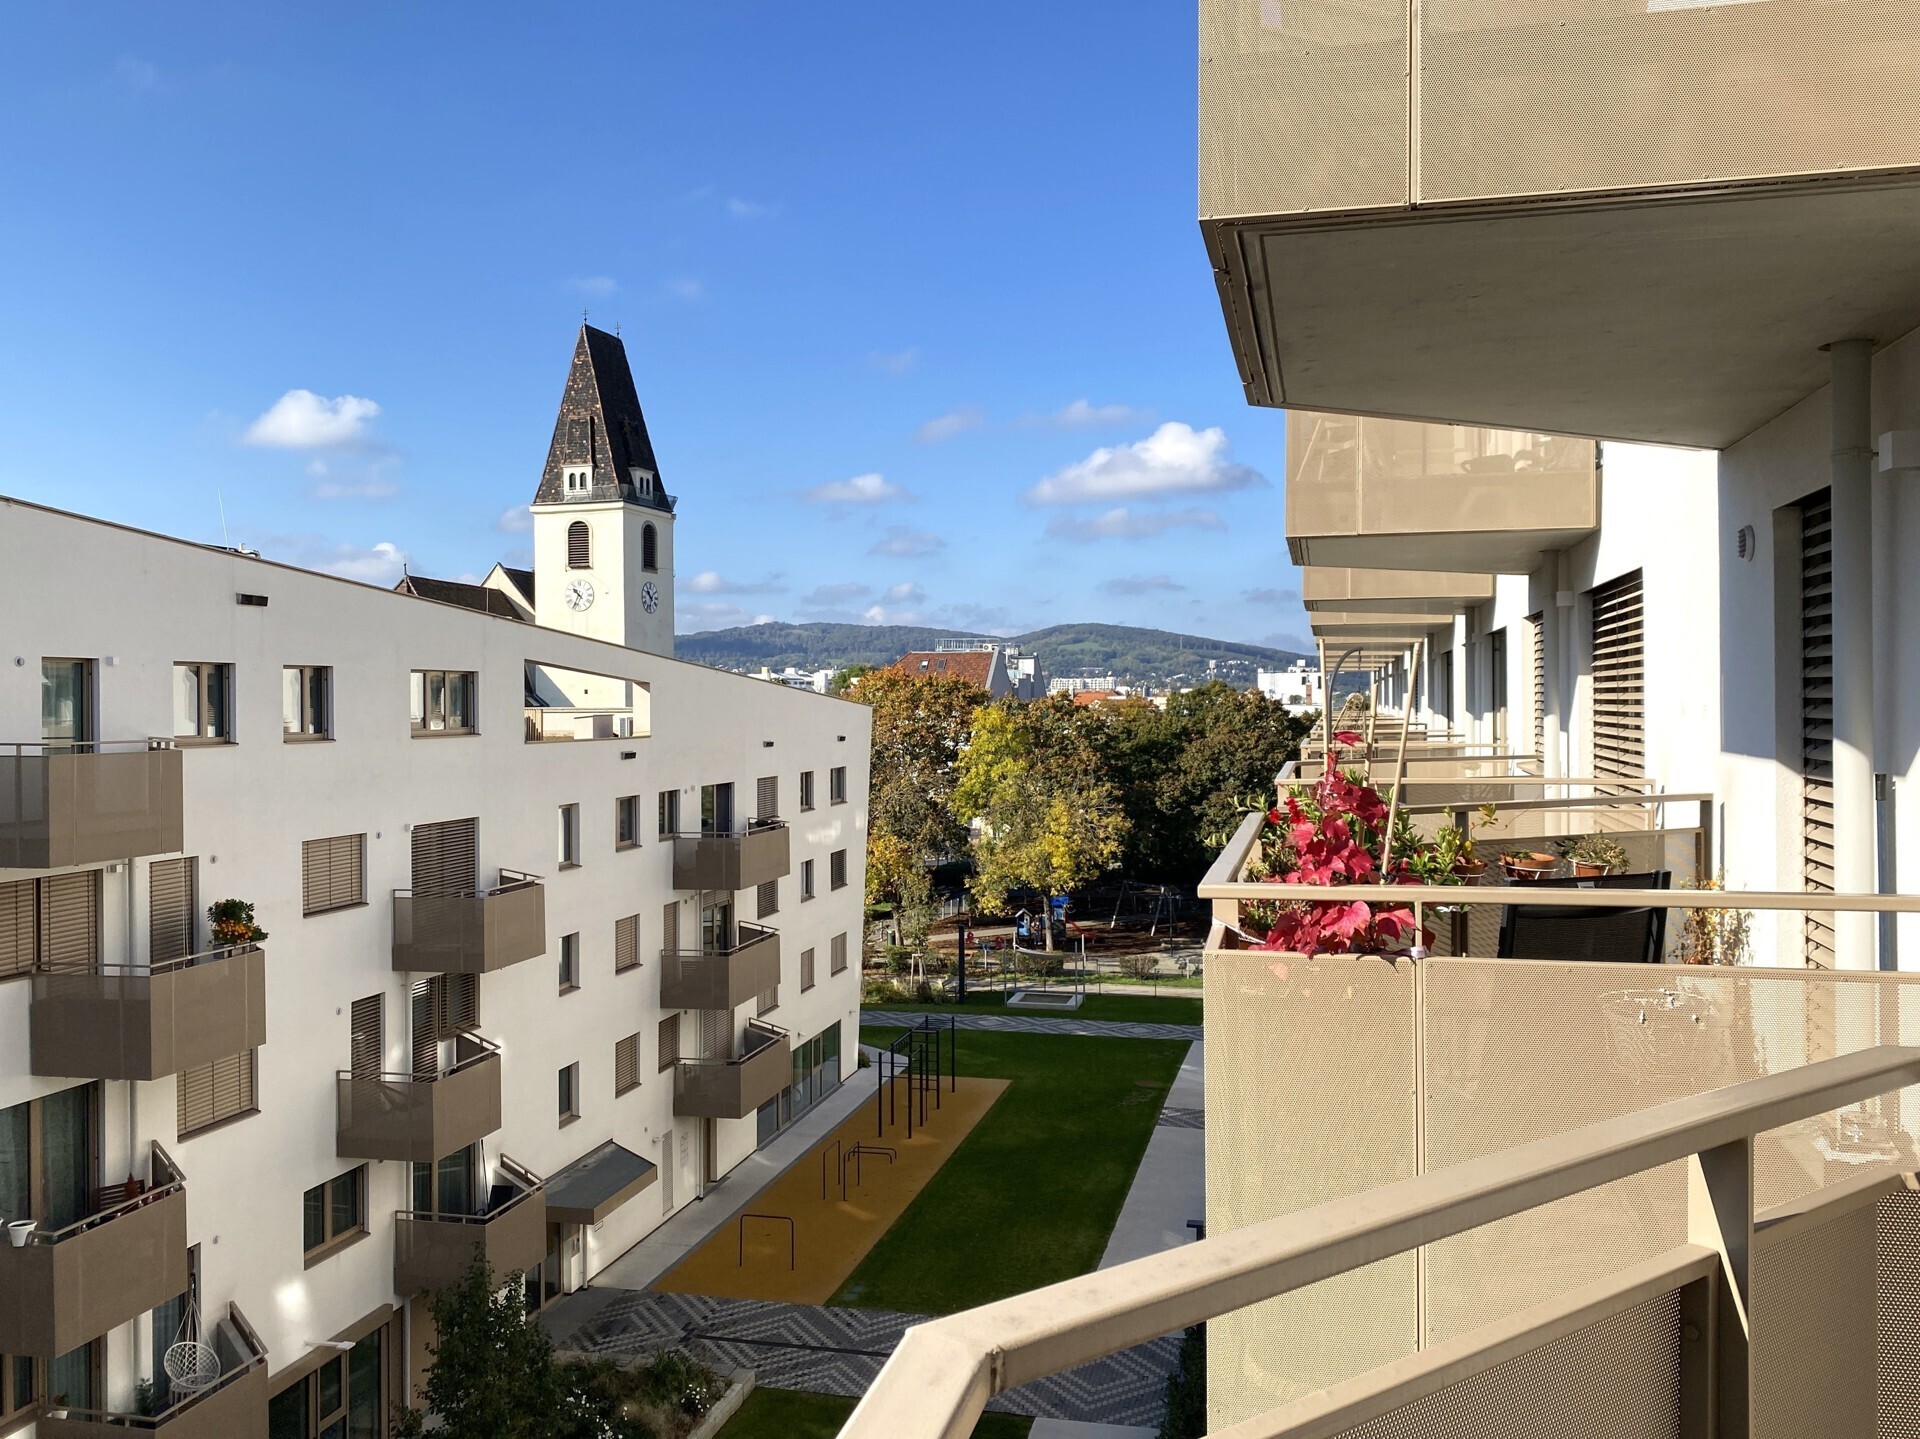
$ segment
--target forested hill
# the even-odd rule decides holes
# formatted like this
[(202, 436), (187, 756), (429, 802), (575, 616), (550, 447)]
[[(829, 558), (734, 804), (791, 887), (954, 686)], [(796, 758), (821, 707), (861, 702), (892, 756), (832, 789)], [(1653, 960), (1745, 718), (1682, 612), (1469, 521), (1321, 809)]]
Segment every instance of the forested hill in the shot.
[[(1300, 656), (1294, 652), (1138, 627), (1089, 623), (1051, 626), (1006, 641), (1037, 654), (1049, 676), (1112, 672), (1121, 682), (1154, 684), (1197, 683), (1214, 676), (1244, 687), (1252, 685), (1256, 669), (1282, 667)], [(714, 667), (744, 671), (769, 668), (837, 669), (856, 664), (885, 665), (910, 650), (933, 649), (941, 639), (987, 639), (993, 637), (955, 630), (905, 626), (872, 626), (826, 623), (771, 623), (677, 636), (677, 657)]]

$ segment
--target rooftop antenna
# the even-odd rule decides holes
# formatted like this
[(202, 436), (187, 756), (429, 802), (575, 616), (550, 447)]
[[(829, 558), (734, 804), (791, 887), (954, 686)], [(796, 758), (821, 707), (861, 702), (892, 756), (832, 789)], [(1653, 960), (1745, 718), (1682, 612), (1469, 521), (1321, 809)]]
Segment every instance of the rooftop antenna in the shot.
[(220, 489), (216, 486), (216, 497), (222, 528), (222, 548), (231, 548), (225, 515), (223, 497)]

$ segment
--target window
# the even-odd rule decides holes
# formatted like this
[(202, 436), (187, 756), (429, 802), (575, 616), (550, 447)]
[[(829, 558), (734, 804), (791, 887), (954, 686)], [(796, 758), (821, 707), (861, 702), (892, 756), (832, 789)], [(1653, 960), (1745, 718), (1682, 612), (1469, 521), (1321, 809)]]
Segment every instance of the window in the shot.
[(323, 738), (331, 737), (331, 669), (323, 666), (288, 666), (283, 669), (283, 734), (288, 740)]
[(577, 932), (561, 936), (558, 963), (559, 992), (564, 994), (580, 988), (580, 937)]
[(180, 1072), (177, 1081), (177, 1131), (182, 1138), (245, 1115), (257, 1112), (255, 1052), (248, 1050), (239, 1055)]
[(96, 969), (100, 959), (100, 870), (88, 871), (0, 885), (0, 978), (30, 973), (35, 969), (70, 969), (84, 972)]
[(830, 889), (837, 890), (847, 885), (847, 852), (843, 849), (834, 851), (830, 854)]
[(477, 676), (471, 672), (427, 670), (412, 672), (410, 710), (412, 727), (415, 734), (432, 733), (462, 734), (475, 732), (476, 724)]
[(661, 945), (663, 952), (671, 954), (679, 949), (679, 922), (680, 906), (676, 900), (662, 905), (662, 928)]
[(615, 924), (614, 969), (616, 974), (637, 968), (640, 964), (639, 947), (639, 916), (635, 914), (618, 919)]
[(571, 466), (564, 471), (564, 485), (566, 494), (571, 497), (579, 497), (589, 495), (592, 488), (592, 473), (591, 466)]
[(815, 772), (806, 770), (799, 775), (799, 807), (802, 812), (814, 809), (814, 786)]
[(845, 803), (847, 797), (846, 768), (843, 766), (830, 769), (830, 803), (835, 805)]
[(579, 826), (579, 804), (568, 804), (558, 807), (558, 863), (561, 868), (575, 867), (580, 863)]
[(174, 737), (224, 742), (231, 740), (231, 693), (232, 667), (226, 664), (193, 662), (174, 664)]
[(836, 975), (845, 971), (847, 967), (847, 936), (844, 932), (833, 937), (830, 942), (830, 974)]
[(367, 1222), (367, 1166), (362, 1165), (305, 1191), (303, 1198), (303, 1251), (309, 1264), (365, 1233)]
[(617, 797), (615, 801), (616, 829), (615, 839), (616, 851), (639, 846), (640, 816), (640, 797), (635, 795)]
[(148, 866), (149, 892), (149, 962), (155, 966), (194, 954), (197, 929), (197, 859), (192, 856), (173, 860), (155, 860)]
[(1644, 622), (1642, 572), (1637, 570), (1590, 591), (1592, 628), (1590, 710), (1591, 774), (1596, 777), (1637, 777), (1645, 774)]
[(778, 800), (778, 776), (766, 776), (758, 779), (756, 786), (756, 818), (763, 821), (777, 820), (779, 811)]
[(658, 1025), (658, 1067), (661, 1072), (671, 1068), (678, 1062), (680, 1045), (680, 1015), (676, 1013), (662, 1017)]
[(305, 841), (302, 847), (302, 874), (303, 914), (310, 915), (364, 904), (366, 899), (364, 885), (364, 834), (352, 834)]
[(643, 525), (641, 550), (643, 570), (651, 572), (658, 569), (658, 545), (656, 528), (651, 522)]
[(376, 994), (352, 1002), (350, 1017), (350, 1074), (357, 1079), (379, 1079), (384, 1061), (384, 995)]
[(273, 1396), (269, 1404), (267, 1433), (271, 1439), (349, 1439), (371, 1439), (386, 1432), (383, 1420), (396, 1396), (387, 1392), (383, 1374), (385, 1367), (383, 1349), (390, 1351), (391, 1321), (355, 1342), (348, 1353), (330, 1355), (316, 1371), (298, 1379)]
[(803, 993), (815, 987), (815, 950), (810, 948), (802, 951), (800, 959), (800, 987)]
[(409, 991), (410, 1019), (411, 1069), (416, 1076), (433, 1077), (443, 1072), (442, 1045), (459, 1034), (477, 1029), (480, 1020), (478, 974), (440, 974), (414, 981)]
[(756, 897), (756, 917), (763, 920), (778, 913), (778, 880), (768, 880), (757, 886)]
[(615, 1047), (614, 1080), (616, 1096), (623, 1095), (636, 1088), (640, 1084), (638, 1049), (640, 1035), (636, 1033), (618, 1040)]
[(701, 792), (701, 834), (706, 837), (732, 835), (734, 824), (734, 786), (730, 783), (703, 785)]
[(89, 659), (42, 658), (42, 740), (49, 743), (83, 743), (98, 739), (94, 729), (93, 694), (94, 662)]
[(756, 1016), (763, 1016), (774, 1011), (778, 1006), (778, 984), (757, 995)]
[(800, 879), (802, 903), (815, 898), (815, 861), (811, 859), (802, 860)]
[(569, 525), (567, 533), (567, 565), (569, 569), (586, 569), (591, 567), (591, 543), (589, 527), (585, 522), (576, 520)]
[(658, 792), (658, 838), (668, 838), (677, 833), (679, 828), (679, 794), (676, 789)]
[(580, 1118), (579, 1089), (579, 1067), (577, 1062), (563, 1067), (557, 1073), (558, 1122), (563, 1126)]

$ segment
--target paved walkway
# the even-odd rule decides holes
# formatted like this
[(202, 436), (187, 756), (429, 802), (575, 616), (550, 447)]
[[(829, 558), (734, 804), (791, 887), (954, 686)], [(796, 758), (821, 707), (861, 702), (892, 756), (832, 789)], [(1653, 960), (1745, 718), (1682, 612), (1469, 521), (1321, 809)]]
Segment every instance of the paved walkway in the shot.
[(941, 1021), (951, 1020), (959, 1029), (1045, 1034), (1067, 1034), (1152, 1039), (1201, 1040), (1203, 1026), (1163, 1023), (1083, 1020), (1066, 1015), (1040, 1017), (1036, 1016), (968, 1013), (949, 1010), (917, 1012), (862, 1010), (860, 1022), (865, 1026), (912, 1027), (930, 1016)]

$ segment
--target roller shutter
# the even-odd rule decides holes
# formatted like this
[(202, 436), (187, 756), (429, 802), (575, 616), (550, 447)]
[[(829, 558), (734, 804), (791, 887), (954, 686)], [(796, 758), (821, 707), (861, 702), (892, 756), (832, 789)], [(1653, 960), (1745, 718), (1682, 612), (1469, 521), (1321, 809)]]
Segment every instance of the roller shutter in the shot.
[(177, 1109), (178, 1133), (182, 1137), (257, 1108), (255, 1056), (252, 1050), (180, 1073), (177, 1082)]
[(363, 903), (365, 899), (364, 874), (364, 834), (351, 834), (306, 841), (303, 846), (302, 869), (303, 913), (312, 914)]
[[(1832, 892), (1834, 885), (1833, 692), (1833, 587), (1830, 492), (1823, 491), (1801, 503), (1801, 656), (1800, 695), (1801, 843), (1805, 890)], [(1803, 933), (1805, 963), (1829, 969), (1836, 964), (1832, 913), (1807, 912)]]
[(184, 958), (194, 952), (196, 905), (196, 859), (189, 857), (152, 863), (149, 868), (149, 929), (150, 963), (156, 967), (168, 961)]
[(631, 915), (617, 919), (615, 930), (615, 973), (636, 968), (640, 963), (639, 948), (639, 915)]
[(100, 927), (99, 923), (100, 871), (55, 876), (41, 881), (41, 929), (42, 963), (46, 968), (93, 970), (99, 962)]
[(1636, 570), (1592, 591), (1591, 732), (1592, 773), (1596, 778), (1644, 776), (1645, 768), (1644, 616), (1642, 574)]
[(471, 894), (477, 890), (477, 817), (414, 826), (412, 833), (412, 887), (415, 895)]

